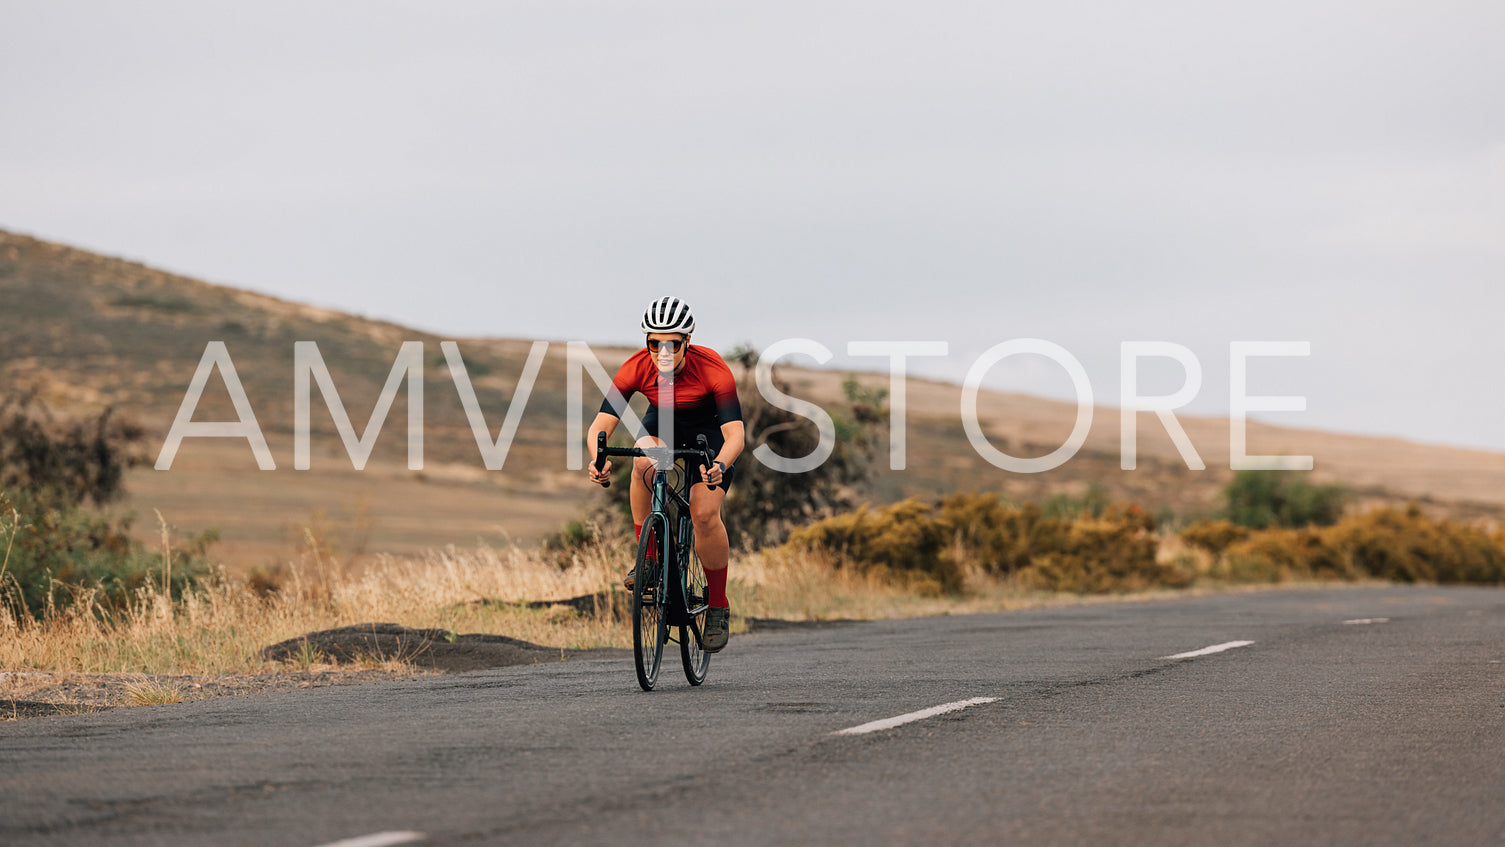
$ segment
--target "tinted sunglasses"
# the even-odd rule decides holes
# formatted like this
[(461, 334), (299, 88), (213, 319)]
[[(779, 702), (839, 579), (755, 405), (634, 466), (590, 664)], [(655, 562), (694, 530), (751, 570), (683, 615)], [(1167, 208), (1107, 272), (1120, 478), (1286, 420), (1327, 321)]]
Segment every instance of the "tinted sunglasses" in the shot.
[(658, 352), (661, 345), (669, 345), (669, 349), (673, 352), (677, 353), (686, 342), (683, 340), (676, 340), (662, 341), (654, 339), (648, 339), (646, 342), (647, 349), (652, 352)]

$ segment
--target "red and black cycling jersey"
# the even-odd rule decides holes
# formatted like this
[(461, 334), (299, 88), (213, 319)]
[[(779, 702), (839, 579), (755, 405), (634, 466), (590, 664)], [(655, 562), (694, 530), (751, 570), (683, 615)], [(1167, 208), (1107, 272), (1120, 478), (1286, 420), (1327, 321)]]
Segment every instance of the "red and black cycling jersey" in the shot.
[[(684, 367), (670, 381), (672, 394), (669, 410), (673, 417), (674, 446), (682, 448), (693, 446), (697, 434), (705, 434), (712, 450), (719, 451), (724, 441), (720, 428), (724, 424), (743, 419), (733, 374), (721, 356), (714, 350), (702, 346), (688, 345)], [(633, 392), (643, 393), (650, 406), (642, 419), (647, 434), (659, 437), (660, 418), (664, 411), (659, 408), (660, 376), (654, 356), (644, 347), (639, 350), (624, 363), (613, 379), (613, 385), (625, 402), (631, 399)], [(622, 419), (623, 410), (615, 406), (609, 394), (600, 407), (601, 412)]]

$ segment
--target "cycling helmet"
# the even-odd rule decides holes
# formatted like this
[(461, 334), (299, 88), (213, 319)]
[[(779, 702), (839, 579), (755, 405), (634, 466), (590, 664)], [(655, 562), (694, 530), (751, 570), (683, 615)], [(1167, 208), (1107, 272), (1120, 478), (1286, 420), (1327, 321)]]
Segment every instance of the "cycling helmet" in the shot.
[(687, 335), (693, 332), (695, 324), (688, 304), (676, 297), (666, 296), (652, 302), (644, 312), (641, 326), (643, 333), (683, 333)]

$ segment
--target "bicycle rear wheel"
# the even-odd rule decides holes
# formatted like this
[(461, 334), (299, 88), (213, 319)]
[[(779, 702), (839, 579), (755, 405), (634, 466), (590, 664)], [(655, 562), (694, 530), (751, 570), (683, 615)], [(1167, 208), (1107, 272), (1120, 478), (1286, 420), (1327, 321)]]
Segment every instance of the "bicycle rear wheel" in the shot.
[(684, 599), (687, 612), (700, 610), (688, 618), (693, 625), (680, 625), (679, 630), (680, 651), (686, 678), (692, 686), (698, 686), (705, 680), (711, 655), (702, 649), (698, 635), (704, 632), (708, 598), (707, 578), (702, 563), (693, 548), (693, 535), (690, 548), (684, 558)]
[(668, 633), (667, 623), (664, 617), (662, 566), (665, 547), (667, 524), (662, 515), (650, 515), (643, 525), (635, 562), (637, 570), (633, 592), (634, 658), (638, 682), (643, 690), (651, 691), (655, 686)]

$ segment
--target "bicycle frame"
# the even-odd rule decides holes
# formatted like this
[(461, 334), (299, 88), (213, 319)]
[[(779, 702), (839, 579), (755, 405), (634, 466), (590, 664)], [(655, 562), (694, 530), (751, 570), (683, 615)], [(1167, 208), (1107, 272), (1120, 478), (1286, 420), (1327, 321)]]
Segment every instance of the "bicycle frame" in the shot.
[[(671, 627), (685, 624), (685, 612), (680, 611), (688, 606), (685, 562), (681, 561), (692, 541), (688, 512), (689, 502), (669, 481), (669, 472), (661, 467), (655, 469), (651, 487), (652, 498), (649, 521), (657, 522), (661, 516), (666, 531), (659, 535), (660, 547), (657, 558), (659, 572), (656, 579), (650, 579), (647, 584), (655, 587), (653, 603), (666, 612), (665, 621)], [(677, 588), (678, 594), (665, 593)], [(694, 631), (695, 637), (699, 640), (701, 633)]]
[[(668, 612), (665, 623), (670, 626), (686, 626), (699, 645), (703, 638), (697, 617), (708, 609), (708, 598), (697, 598), (700, 602), (692, 607), (688, 583), (688, 557), (693, 554), (693, 536), (689, 497), (689, 468), (684, 469), (682, 492), (669, 482), (669, 471), (676, 459), (699, 460), (707, 467), (713, 462), (705, 436), (699, 436), (697, 449), (671, 449), (666, 447), (632, 448), (607, 448), (605, 433), (598, 433), (596, 462), (599, 469), (608, 456), (650, 458), (654, 460), (654, 475), (650, 486), (651, 502), (649, 515), (644, 524), (661, 519), (666, 527), (658, 557), (659, 567), (658, 579), (648, 583), (655, 586), (654, 605)], [(677, 589), (677, 595), (670, 597), (658, 588), (672, 585)], [(677, 579), (670, 581), (670, 564)]]

